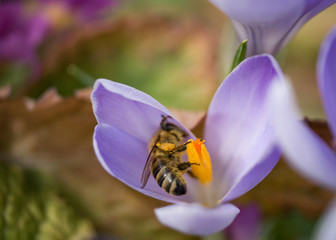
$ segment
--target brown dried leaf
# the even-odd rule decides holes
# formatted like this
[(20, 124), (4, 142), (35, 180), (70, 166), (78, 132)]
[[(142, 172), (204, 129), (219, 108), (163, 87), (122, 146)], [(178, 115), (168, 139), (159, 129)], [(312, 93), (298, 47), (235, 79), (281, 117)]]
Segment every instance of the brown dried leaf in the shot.
[(313, 120), (306, 118), (305, 117), (305, 121), (311, 129), (325, 141), (328, 145), (332, 147), (333, 139), (333, 137), (329, 127), (326, 121), (324, 120), (315, 119)]
[(2, 87), (0, 89), (0, 99), (5, 99), (9, 97), (10, 96), (11, 88), (9, 85), (8, 86)]

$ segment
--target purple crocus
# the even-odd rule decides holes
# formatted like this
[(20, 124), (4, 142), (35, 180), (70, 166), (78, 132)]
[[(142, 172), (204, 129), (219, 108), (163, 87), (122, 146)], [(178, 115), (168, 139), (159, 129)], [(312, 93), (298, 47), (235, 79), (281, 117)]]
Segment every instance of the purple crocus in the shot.
[(33, 75), (37, 75), (39, 68), (39, 64), (36, 52), (37, 48), (46, 35), (48, 28), (48, 23), (45, 18), (38, 14), (33, 16), (28, 14), (24, 11), (22, 3), (18, 2), (18, 3), (7, 2), (0, 5), (0, 60), (5, 61), (10, 61), (23, 62), (31, 66)]
[(268, 117), (266, 99), (271, 83), (279, 81), (283, 78), (281, 71), (276, 61), (269, 55), (260, 55), (245, 60), (231, 73), (221, 85), (214, 96), (208, 110), (205, 122), (203, 137), (212, 161), (212, 180), (204, 184), (184, 173), (187, 183), (187, 194), (180, 196), (172, 196), (159, 187), (154, 178), (150, 176), (147, 185), (142, 189), (140, 181), (147, 157), (149, 144), (154, 135), (160, 127), (161, 116), (173, 116), (168, 121), (178, 126), (189, 134), (189, 139), (197, 139), (194, 135), (179, 122), (164, 106), (148, 95), (131, 87), (103, 79), (96, 80), (91, 97), (93, 108), (98, 124), (95, 129), (93, 140), (94, 149), (98, 159), (106, 171), (113, 176), (134, 189), (149, 196), (175, 204), (154, 210), (159, 221), (163, 224), (186, 234), (199, 235), (206, 235), (214, 233), (223, 229), (231, 223), (239, 212), (237, 207), (228, 202), (244, 194), (260, 182), (274, 167), (280, 156), (280, 151), (275, 146), (271, 123)]
[(240, 40), (248, 39), (249, 43), (247, 51), (248, 56), (264, 53), (276, 54), (294, 35), (307, 21), (336, 2), (335, 0), (285, 0), (281, 1), (273, 0), (239, 0), (235, 1), (227, 0), (209, 0), (230, 17)]
[[(295, 105), (294, 95), (289, 84), (279, 83), (274, 83), (269, 94), (270, 106), (270, 110), (274, 119), (277, 138), (290, 164), (299, 172), (313, 181), (335, 192), (336, 192), (336, 150), (334, 145), (336, 137), (336, 28), (334, 28), (323, 43), (321, 48), (317, 66), (318, 74), (318, 83), (329, 124), (334, 141), (330, 146), (320, 138), (303, 122), (298, 120), (301, 118), (296, 103)], [(325, 218), (326, 220), (321, 226), (322, 231), (319, 231), (317, 239), (329, 240), (330, 239), (335, 239), (336, 235), (336, 230), (334, 225), (336, 221), (336, 200), (334, 202)]]

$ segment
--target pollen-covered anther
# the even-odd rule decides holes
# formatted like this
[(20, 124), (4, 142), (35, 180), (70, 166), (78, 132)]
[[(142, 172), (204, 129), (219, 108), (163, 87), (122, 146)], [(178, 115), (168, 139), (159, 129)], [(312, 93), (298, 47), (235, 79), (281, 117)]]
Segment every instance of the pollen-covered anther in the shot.
[(187, 145), (187, 150), (188, 160), (191, 164), (191, 169), (192, 173), (202, 184), (209, 183), (212, 179), (212, 169), (211, 160), (208, 152), (205, 146), (204, 141), (205, 140), (202, 141), (199, 139), (194, 140), (189, 140), (191, 143)]

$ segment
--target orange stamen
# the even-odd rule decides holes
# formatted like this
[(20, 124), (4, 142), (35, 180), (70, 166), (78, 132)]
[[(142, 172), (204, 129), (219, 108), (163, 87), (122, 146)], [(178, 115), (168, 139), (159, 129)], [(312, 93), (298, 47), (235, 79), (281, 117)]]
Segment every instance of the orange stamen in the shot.
[(194, 140), (188, 140), (192, 142), (191, 143), (187, 145), (187, 150), (188, 160), (191, 164), (191, 170), (194, 176), (199, 179), (200, 182), (204, 184), (210, 182), (212, 179), (212, 169), (211, 160), (208, 152), (205, 146), (204, 141), (205, 140), (202, 141), (199, 139)]

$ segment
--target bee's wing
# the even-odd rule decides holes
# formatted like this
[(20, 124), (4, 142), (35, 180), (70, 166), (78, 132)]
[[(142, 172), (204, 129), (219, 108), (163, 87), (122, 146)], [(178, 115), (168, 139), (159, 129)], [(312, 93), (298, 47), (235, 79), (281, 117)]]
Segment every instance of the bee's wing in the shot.
[(159, 136), (154, 143), (152, 148), (149, 154), (148, 155), (145, 166), (144, 167), (141, 178), (141, 184), (140, 188), (144, 188), (146, 185), (148, 181), (150, 174), (150, 165), (153, 153), (157, 143), (158, 143), (159, 139)]

